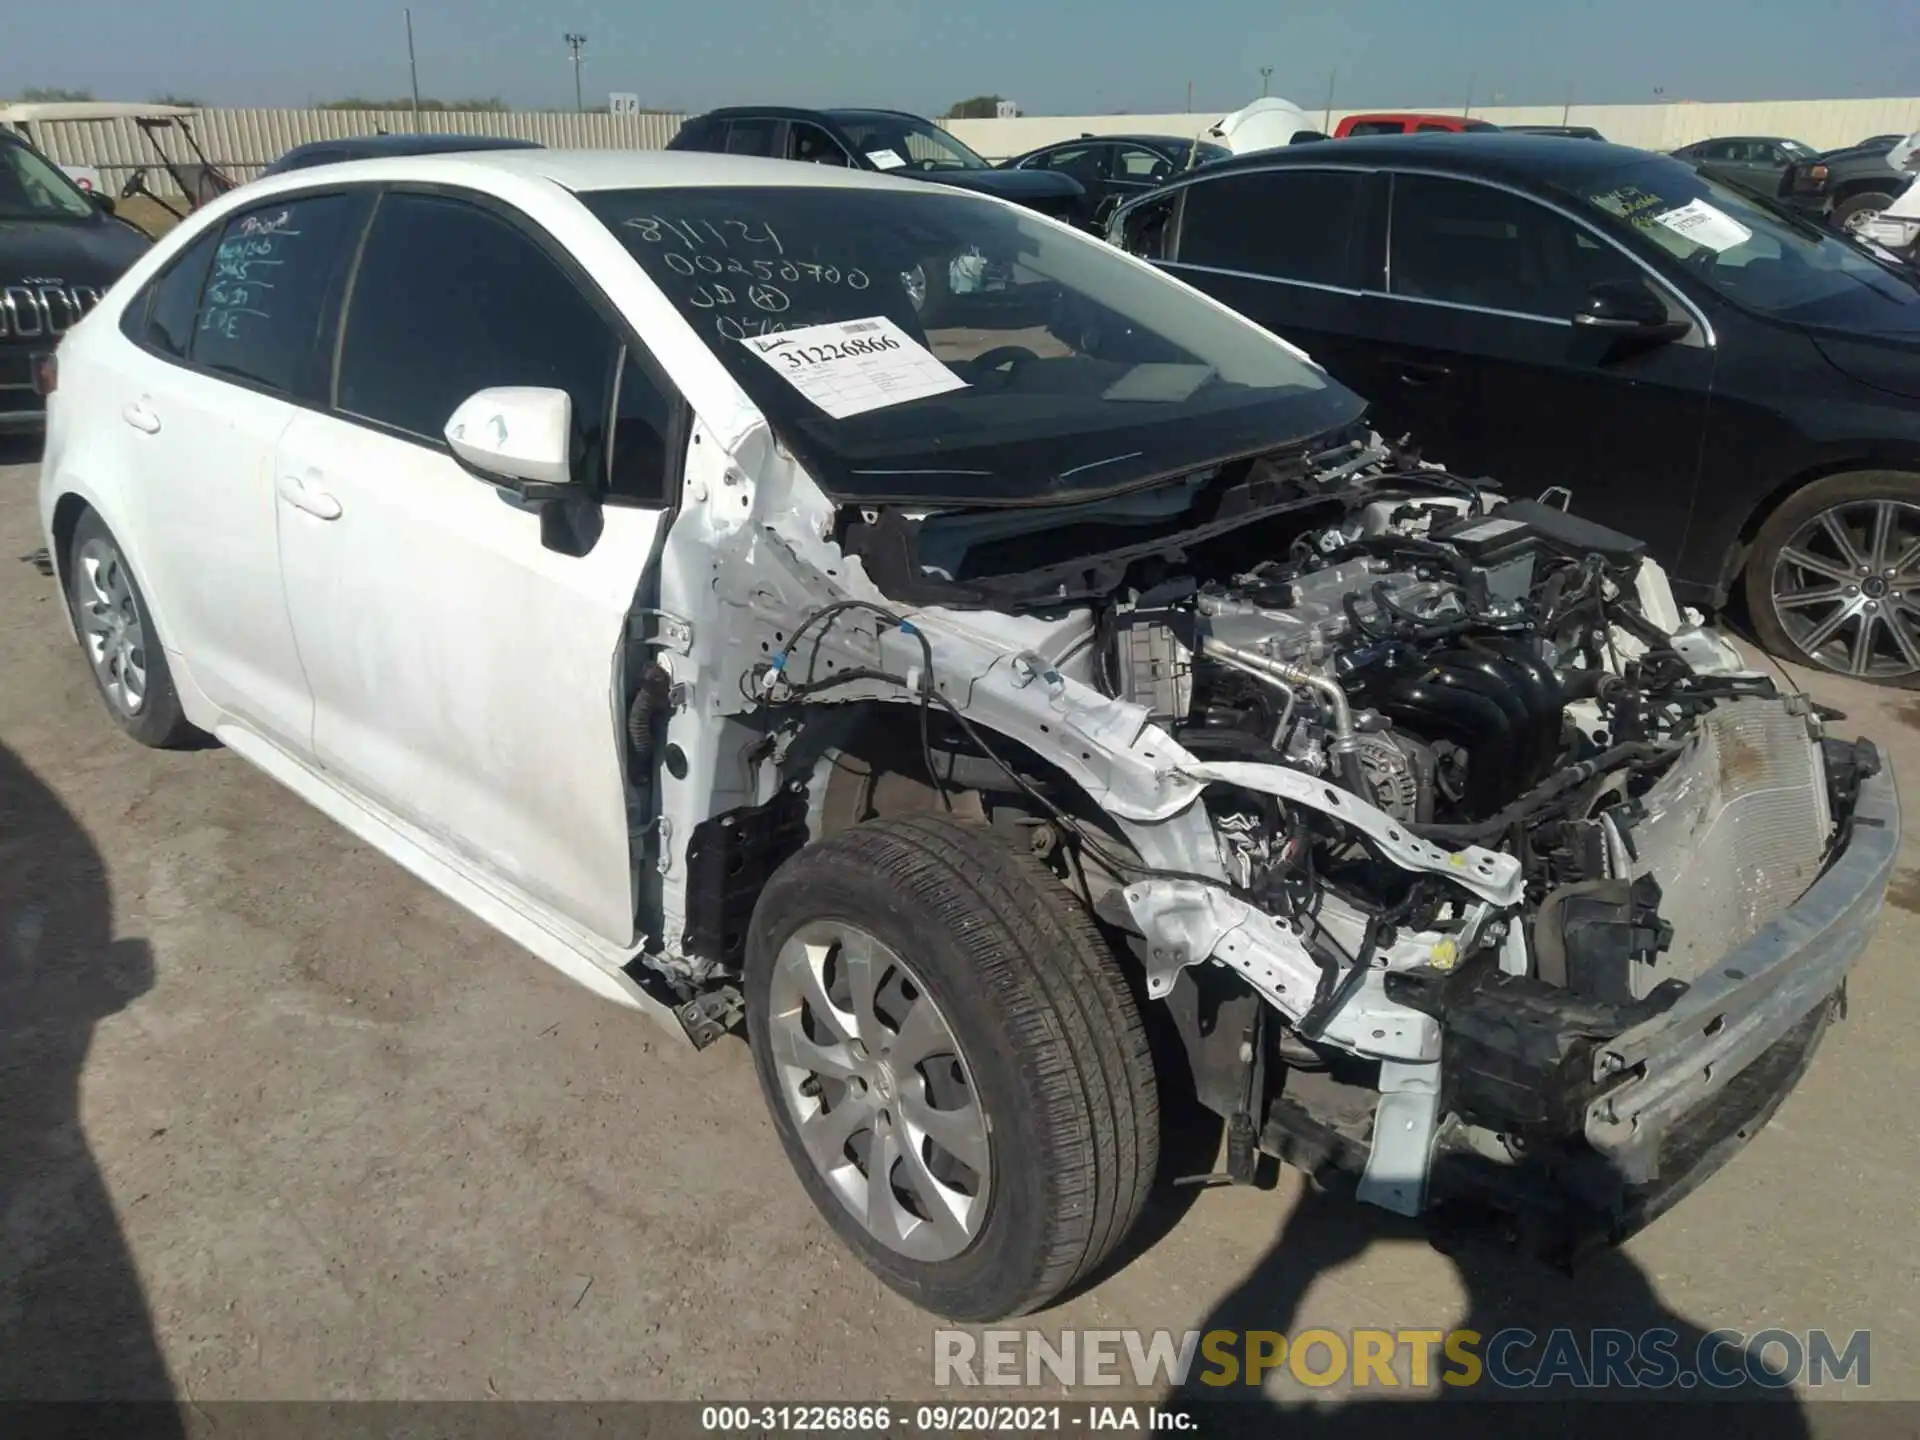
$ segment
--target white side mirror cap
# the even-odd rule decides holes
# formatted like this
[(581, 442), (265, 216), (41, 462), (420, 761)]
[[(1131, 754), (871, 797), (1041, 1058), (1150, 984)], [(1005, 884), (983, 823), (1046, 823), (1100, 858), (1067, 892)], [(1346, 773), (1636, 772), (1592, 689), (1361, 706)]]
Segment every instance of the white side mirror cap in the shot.
[(570, 485), (571, 400), (567, 392), (557, 389), (530, 387), (494, 387), (475, 392), (456, 409), (445, 426), (444, 435), (458, 460), (487, 479), (511, 484)]

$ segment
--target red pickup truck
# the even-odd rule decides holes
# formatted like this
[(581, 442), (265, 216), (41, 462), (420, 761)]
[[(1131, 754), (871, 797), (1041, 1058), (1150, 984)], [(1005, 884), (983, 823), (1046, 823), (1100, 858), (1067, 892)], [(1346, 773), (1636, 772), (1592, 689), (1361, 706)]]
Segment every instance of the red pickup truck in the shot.
[(1465, 116), (1403, 113), (1378, 113), (1345, 116), (1335, 127), (1334, 138), (1381, 134), (1405, 134), (1433, 131), (1459, 132), (1472, 131), (1493, 131), (1499, 128), (1491, 123)]

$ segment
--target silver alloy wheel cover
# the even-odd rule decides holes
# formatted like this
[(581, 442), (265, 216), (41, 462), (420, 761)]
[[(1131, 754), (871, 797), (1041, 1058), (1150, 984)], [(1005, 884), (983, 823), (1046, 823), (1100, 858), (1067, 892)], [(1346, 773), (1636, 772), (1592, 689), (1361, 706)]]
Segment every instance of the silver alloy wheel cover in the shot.
[[(804, 924), (785, 942), (776, 959), (769, 995), (768, 1031), (777, 1089), (818, 1176), (871, 1235), (894, 1253), (929, 1264), (952, 1259), (970, 1246), (987, 1220), (992, 1191), (990, 1123), (981, 1106), (972, 1071), (949, 1024), (914, 971), (896, 952), (856, 925), (835, 919)], [(945, 1079), (965, 1092), (965, 1105), (935, 1109), (925, 1066), (940, 1057), (953, 1057)], [(900, 998), (899, 980), (914, 992), (896, 1028), (877, 1006), (883, 993)], [(959, 1161), (974, 1178), (972, 1194), (952, 1183), (951, 1161)], [(846, 991), (845, 1006), (829, 991), (828, 965), (836, 967), (832, 992)], [(922, 1213), (903, 1204), (897, 1190), (907, 1191)], [(808, 1013), (814, 1018), (816, 1040), (804, 1025)], [(949, 1171), (949, 1180), (935, 1174), (935, 1164)]]
[(1778, 555), (1770, 581), (1771, 604), (1783, 631), (1804, 654), (1828, 669), (1862, 678), (1895, 679), (1920, 672), (1920, 504), (1881, 498), (1848, 502), (1824, 510), (1797, 529)]
[(77, 555), (77, 620), (87, 654), (109, 703), (125, 716), (134, 717), (143, 711), (147, 695), (147, 663), (144, 632), (123, 559), (111, 541), (97, 536), (86, 541)]
[(1883, 210), (1878, 207), (1860, 209), (1851, 213), (1841, 222), (1843, 230), (1850, 235), (1859, 236), (1865, 234), (1866, 228), (1881, 217)]

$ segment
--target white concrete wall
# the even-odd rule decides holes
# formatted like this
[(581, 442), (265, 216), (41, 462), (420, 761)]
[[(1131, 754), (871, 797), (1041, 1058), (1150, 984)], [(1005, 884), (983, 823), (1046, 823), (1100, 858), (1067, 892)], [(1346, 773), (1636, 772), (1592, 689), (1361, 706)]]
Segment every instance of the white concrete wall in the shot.
[[(1610, 140), (1651, 149), (1670, 149), (1715, 135), (1744, 134), (1792, 137), (1822, 150), (1852, 144), (1873, 134), (1920, 130), (1920, 97), (1845, 100), (1506, 107), (1474, 107), (1472, 114), (1496, 124), (1574, 124), (1595, 126)], [(983, 155), (998, 160), (1058, 140), (1086, 134), (1143, 133), (1195, 136), (1217, 121), (1219, 113), (1073, 116), (1023, 116), (1015, 119), (957, 120), (946, 122), (948, 128)], [(1334, 126), (1346, 115), (1385, 109), (1457, 115), (1459, 105), (1370, 106), (1368, 110), (1334, 109), (1329, 119)], [(1307, 104), (1308, 114), (1321, 119), (1327, 113)]]

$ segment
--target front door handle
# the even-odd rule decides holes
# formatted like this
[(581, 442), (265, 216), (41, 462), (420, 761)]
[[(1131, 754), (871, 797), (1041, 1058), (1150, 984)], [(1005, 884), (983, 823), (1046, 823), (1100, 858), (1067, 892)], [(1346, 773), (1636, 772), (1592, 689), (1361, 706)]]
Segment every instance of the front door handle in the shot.
[(157, 434), (161, 428), (161, 422), (158, 416), (149, 408), (146, 399), (142, 399), (126, 406), (122, 411), (123, 420), (132, 427), (145, 434)]
[[(339, 518), (344, 511), (338, 500), (301, 477), (283, 474), (278, 481), (278, 492), (282, 500), (296, 508), (319, 519), (330, 521)], [(318, 480), (317, 472), (309, 472), (309, 479)]]

